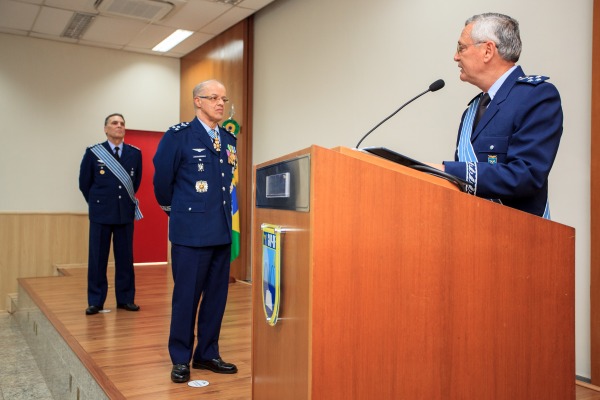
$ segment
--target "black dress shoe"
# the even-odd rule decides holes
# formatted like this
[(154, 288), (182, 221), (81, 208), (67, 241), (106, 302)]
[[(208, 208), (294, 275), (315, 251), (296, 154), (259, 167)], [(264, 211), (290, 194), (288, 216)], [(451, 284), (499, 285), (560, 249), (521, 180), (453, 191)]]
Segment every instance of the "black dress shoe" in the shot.
[(183, 383), (189, 381), (190, 377), (190, 372), (189, 365), (187, 364), (177, 364), (173, 366), (171, 374), (171, 380), (175, 383)]
[(192, 366), (195, 369), (206, 369), (212, 371), (216, 373), (229, 374), (233, 374), (238, 372), (237, 368), (234, 364), (225, 362), (220, 358), (216, 358), (216, 359), (200, 361), (193, 361)]
[(91, 305), (85, 310), (86, 315), (92, 315), (96, 314), (101, 310), (104, 308), (102, 307)]
[(128, 311), (139, 311), (140, 309), (141, 308), (137, 305), (133, 303), (128, 303), (126, 304), (117, 304), (117, 308), (122, 309), (124, 309)]

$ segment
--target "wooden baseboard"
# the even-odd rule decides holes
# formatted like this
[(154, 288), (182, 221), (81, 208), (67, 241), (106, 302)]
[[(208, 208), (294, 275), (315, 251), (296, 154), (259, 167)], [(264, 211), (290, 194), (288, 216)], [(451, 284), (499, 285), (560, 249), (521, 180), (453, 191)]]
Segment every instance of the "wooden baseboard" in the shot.
[(594, 391), (600, 392), (600, 387), (597, 386), (592, 384), (577, 380), (576, 381), (576, 385), (581, 386)]

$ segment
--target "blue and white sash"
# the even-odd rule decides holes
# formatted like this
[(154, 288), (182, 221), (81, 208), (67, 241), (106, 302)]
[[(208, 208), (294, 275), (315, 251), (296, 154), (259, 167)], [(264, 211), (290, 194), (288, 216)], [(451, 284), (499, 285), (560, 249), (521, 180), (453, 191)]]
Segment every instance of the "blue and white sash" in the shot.
[(471, 137), (473, 129), (473, 124), (480, 100), (480, 95), (472, 102), (467, 110), (463, 123), (458, 145), (458, 161), (466, 163), (466, 174), (465, 174), (467, 183), (466, 192), (473, 195), (476, 195), (477, 187), (477, 158), (471, 142)]
[(99, 159), (103, 161), (107, 167), (125, 187), (132, 201), (135, 205), (135, 219), (140, 221), (143, 217), (139, 207), (139, 202), (137, 198), (135, 198), (135, 194), (131, 178), (123, 167), (105, 147), (101, 144), (97, 144), (89, 148)]
[[(466, 180), (467, 182), (466, 193), (476, 195), (477, 187), (477, 158), (471, 141), (471, 137), (473, 130), (473, 124), (480, 100), (482, 96), (478, 96), (471, 104), (468, 109), (464, 118), (458, 146), (458, 161), (466, 163)], [(542, 217), (546, 219), (551, 220), (550, 215), (549, 202), (547, 198), (545, 209)], [(488, 199), (497, 203), (502, 204), (501, 199)]]

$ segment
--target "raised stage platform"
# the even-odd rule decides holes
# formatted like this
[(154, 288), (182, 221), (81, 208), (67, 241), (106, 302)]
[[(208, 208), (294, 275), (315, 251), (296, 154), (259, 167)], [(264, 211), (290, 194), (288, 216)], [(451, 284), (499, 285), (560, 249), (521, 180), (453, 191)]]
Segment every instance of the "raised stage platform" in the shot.
[[(198, 397), (204, 399), (251, 399), (251, 285), (239, 281), (231, 284), (220, 340), (221, 355), (225, 360), (237, 364), (239, 372), (234, 375), (222, 375), (203, 370), (191, 369), (191, 380), (208, 380), (209, 386), (195, 388), (182, 384), (173, 384), (170, 379), (171, 364), (167, 347), (171, 308), (172, 279), (169, 265), (136, 267), (136, 303), (142, 308), (138, 313), (117, 309), (113, 291), (110, 287), (105, 308), (112, 311), (90, 316), (85, 316), (87, 268), (59, 269), (63, 276), (19, 279), (19, 291), (16, 315), (22, 330), (55, 399), (186, 399)], [(113, 281), (113, 269), (109, 268), (109, 282)]]

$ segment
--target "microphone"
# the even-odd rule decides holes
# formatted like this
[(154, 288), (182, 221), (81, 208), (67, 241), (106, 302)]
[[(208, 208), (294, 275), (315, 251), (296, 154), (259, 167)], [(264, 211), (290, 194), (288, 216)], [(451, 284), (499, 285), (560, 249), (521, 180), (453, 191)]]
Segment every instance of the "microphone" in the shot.
[(368, 135), (385, 122), (392, 117), (402, 109), (409, 104), (418, 98), (425, 94), (429, 92), (434, 92), (439, 90), (443, 88), (445, 84), (444, 80), (439, 79), (429, 85), (428, 89), (411, 99), (405, 103), (399, 108), (386, 118), (379, 123), (369, 131), (365, 134), (355, 147), (358, 148), (362, 142)]
[(445, 86), (445, 84), (444, 80), (440, 79), (438, 79), (429, 86), (429, 91), (434, 92), (441, 89)]

